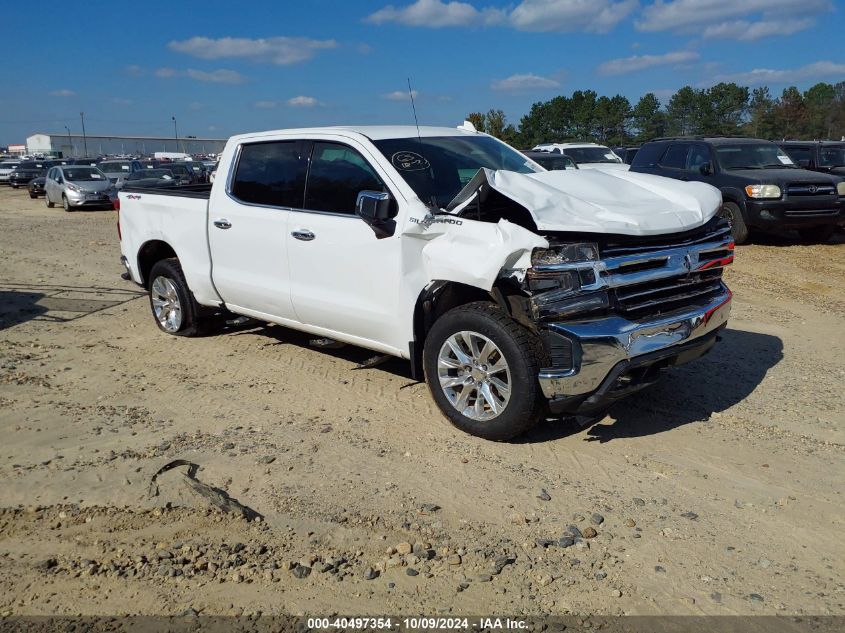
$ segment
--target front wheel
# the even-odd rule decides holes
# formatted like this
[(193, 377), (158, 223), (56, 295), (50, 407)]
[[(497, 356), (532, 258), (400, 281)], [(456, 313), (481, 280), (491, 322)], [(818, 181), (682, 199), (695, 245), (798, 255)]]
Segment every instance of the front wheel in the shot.
[(728, 219), (731, 225), (731, 231), (735, 244), (742, 244), (747, 241), (749, 234), (749, 230), (744, 220), (741, 209), (736, 203), (730, 202), (725, 202), (722, 208), (722, 215)]
[(544, 402), (537, 378), (543, 352), (539, 340), (492, 303), (476, 302), (452, 309), (437, 320), (426, 338), (423, 354), (423, 361), (427, 384), (435, 401), (452, 424), (467, 433), (491, 440), (508, 440), (525, 432), (536, 424), (544, 408)]
[(65, 211), (67, 212), (71, 212), (72, 208), (69, 201), (67, 197), (63, 195), (62, 198), (62, 205)]

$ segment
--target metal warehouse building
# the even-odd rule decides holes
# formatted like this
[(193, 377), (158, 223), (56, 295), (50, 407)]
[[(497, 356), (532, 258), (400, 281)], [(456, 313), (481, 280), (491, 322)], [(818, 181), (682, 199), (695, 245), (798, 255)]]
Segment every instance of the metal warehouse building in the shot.
[(125, 154), (136, 154), (145, 155), (157, 152), (180, 152), (192, 154), (201, 153), (205, 154), (221, 152), (227, 139), (190, 138), (156, 137), (126, 136), (109, 136), (37, 133), (27, 138), (27, 153), (50, 153), (50, 154), (63, 157), (81, 157), (86, 155), (91, 156)]

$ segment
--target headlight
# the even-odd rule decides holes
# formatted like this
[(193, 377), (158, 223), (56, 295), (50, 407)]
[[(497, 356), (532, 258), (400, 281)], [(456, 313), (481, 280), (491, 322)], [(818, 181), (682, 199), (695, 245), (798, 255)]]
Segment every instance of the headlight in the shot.
[(556, 245), (548, 249), (534, 249), (532, 256), (532, 266), (546, 266), (573, 263), (594, 261), (598, 261), (598, 245), (594, 243), (570, 243), (572, 244)]
[(757, 199), (776, 199), (781, 197), (781, 189), (775, 185), (765, 184), (767, 185), (749, 185), (744, 188), (749, 197)]
[(80, 191), (79, 187), (70, 183), (68, 183), (67, 186), (67, 188), (71, 191), (77, 192)]
[(845, 197), (845, 181), (844, 181), (837, 183), (837, 192), (839, 196)]
[(598, 245), (594, 243), (572, 243), (552, 246), (548, 249), (535, 249), (532, 254), (532, 267), (528, 272), (527, 277), (529, 288), (532, 292), (540, 292), (555, 290), (565, 294), (572, 294), (578, 292), (585, 286), (592, 286), (596, 281), (595, 272), (591, 263), (599, 260)]

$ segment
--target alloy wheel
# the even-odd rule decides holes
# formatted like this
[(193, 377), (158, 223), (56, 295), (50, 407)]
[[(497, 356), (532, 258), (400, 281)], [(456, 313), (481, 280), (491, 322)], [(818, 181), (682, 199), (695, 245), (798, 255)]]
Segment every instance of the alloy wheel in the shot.
[(151, 298), (154, 315), (162, 329), (169, 333), (177, 333), (182, 325), (182, 309), (177, 290), (172, 280), (166, 277), (158, 276), (151, 285)]
[(493, 341), (480, 333), (469, 331), (460, 331), (450, 336), (444, 343), (439, 352), (437, 363), (439, 385), (449, 401), (458, 412), (471, 419), (481, 421), (490, 420), (501, 414), (505, 409), (510, 398), (512, 385), (510, 370), (503, 354)]

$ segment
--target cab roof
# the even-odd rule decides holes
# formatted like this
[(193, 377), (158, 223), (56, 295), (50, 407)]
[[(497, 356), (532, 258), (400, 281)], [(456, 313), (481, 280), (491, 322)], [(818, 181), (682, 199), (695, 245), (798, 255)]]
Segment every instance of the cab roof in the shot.
[(424, 126), (402, 125), (386, 126), (333, 126), (304, 128), (282, 129), (250, 133), (235, 136), (231, 139), (251, 138), (281, 134), (291, 135), (338, 132), (352, 134), (359, 134), (373, 140), (379, 140), (399, 138), (429, 137), (450, 136), (478, 136), (483, 134), (476, 131), (464, 128), (448, 127)]

